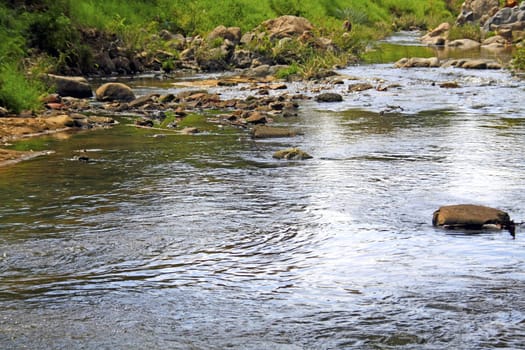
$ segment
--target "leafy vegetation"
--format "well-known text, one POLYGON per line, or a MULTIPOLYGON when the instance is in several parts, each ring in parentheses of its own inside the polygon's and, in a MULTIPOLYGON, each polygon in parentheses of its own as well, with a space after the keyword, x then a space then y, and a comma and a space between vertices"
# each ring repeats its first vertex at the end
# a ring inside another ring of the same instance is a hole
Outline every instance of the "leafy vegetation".
POLYGON ((479 42, 482 38, 482 34, 480 26, 475 24, 465 24, 460 26, 452 26, 449 32, 448 38, 449 40, 464 39, 469 39, 474 40, 479 42))
MULTIPOLYGON (((343 52, 331 53, 319 58, 319 52, 305 46, 279 48, 268 42, 259 43, 257 49, 270 52, 289 63, 298 65, 292 69, 307 75, 320 67, 329 64, 343 64, 348 57, 362 52, 369 42, 395 29, 408 28, 412 26, 425 27, 433 26, 442 20, 451 18, 451 11, 458 8, 458 0, 338 0, 271 0, 267 1, 235 0, 214 1, 210 0, 10 0, 0 3, 0 104, 15 112, 24 109, 36 108, 39 93, 43 92, 42 87, 34 78, 37 74, 29 74, 35 62, 49 70, 68 73, 80 72, 94 64, 93 54, 81 33, 91 28, 116 38, 118 45, 134 51, 143 50, 147 51, 166 50, 166 43, 153 37, 163 30, 188 36, 205 35, 218 25, 237 26, 244 32, 252 30, 265 20, 286 14, 299 15, 308 18, 317 28, 318 34, 330 38, 343 52), (345 19, 353 23, 351 32, 345 33, 342 24, 345 19), (291 49, 299 50, 287 57, 284 52, 291 49), (302 58, 300 62, 295 56, 299 53, 302 58)), ((162 64, 166 71, 174 69, 173 61, 168 60, 162 64)), ((176 57, 178 53, 173 49, 171 53, 176 57)))
POLYGON ((525 47, 519 47, 515 52, 512 62, 512 69, 515 71, 521 72, 525 72, 525 47))
POLYGON ((26 77, 21 69, 13 63, 4 63, 0 65, 0 106, 5 106, 16 113, 18 113, 24 110, 36 110, 40 107, 39 98, 45 89, 44 85, 40 81, 26 77))

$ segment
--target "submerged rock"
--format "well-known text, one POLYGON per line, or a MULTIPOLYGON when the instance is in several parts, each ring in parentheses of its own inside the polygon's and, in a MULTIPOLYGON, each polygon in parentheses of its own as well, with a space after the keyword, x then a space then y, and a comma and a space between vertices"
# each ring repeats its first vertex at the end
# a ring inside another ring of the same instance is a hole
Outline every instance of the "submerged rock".
POLYGON ((258 125, 251 130, 253 138, 269 138, 288 137, 292 137, 298 135, 295 131, 289 128, 273 127, 262 125, 258 125))
POLYGON ((273 154, 273 158, 279 159, 294 160, 302 160, 314 158, 312 156, 305 152, 296 147, 278 151, 273 154))
POLYGON ((515 224, 507 213, 501 210, 485 206, 468 204, 455 205, 443 206, 433 213, 433 218, 432 222, 434 226, 438 226, 450 229, 472 229, 476 230, 490 228, 503 229, 507 229, 514 238, 515 232, 515 224))
POLYGON ((470 59, 468 58, 452 59, 440 61, 437 57, 425 58, 414 57, 410 58, 403 58, 397 61, 394 65, 397 68, 439 68, 437 67, 445 68, 452 67, 470 69, 501 69, 502 65, 497 61, 490 59, 470 59))

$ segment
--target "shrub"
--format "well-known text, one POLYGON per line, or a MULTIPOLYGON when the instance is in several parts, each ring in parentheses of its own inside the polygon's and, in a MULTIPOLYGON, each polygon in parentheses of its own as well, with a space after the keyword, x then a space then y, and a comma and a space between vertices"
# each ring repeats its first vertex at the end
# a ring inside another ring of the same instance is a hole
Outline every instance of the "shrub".
POLYGON ((298 0, 270 0, 270 7, 277 16, 287 15, 302 16, 303 14, 301 7, 302 7, 298 0))
POLYGON ((517 48, 514 54, 513 57, 511 64, 511 68, 515 71, 524 72, 525 70, 525 47, 517 48))
POLYGON ((287 79, 292 76, 300 74, 299 73, 300 69, 299 65, 295 62, 288 66, 289 67, 279 69, 275 74, 278 79, 287 79))
POLYGON ((19 113, 23 110, 37 110, 41 108, 39 98, 45 89, 42 83, 34 79, 27 78, 17 65, 13 63, 9 64, 2 64, 0 67, 0 105, 15 113, 19 113))
POLYGON ((449 32, 448 38, 449 40, 464 39, 469 39, 477 41, 481 41, 482 36, 481 29, 478 24, 467 24, 460 26, 452 26, 449 32))

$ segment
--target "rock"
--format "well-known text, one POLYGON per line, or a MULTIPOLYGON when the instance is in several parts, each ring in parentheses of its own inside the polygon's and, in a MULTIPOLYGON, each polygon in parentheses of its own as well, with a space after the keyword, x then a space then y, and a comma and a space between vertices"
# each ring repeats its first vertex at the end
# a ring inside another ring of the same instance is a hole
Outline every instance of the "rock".
POLYGON ((314 158, 312 156, 298 148, 291 148, 287 149, 278 151, 273 154, 273 158, 279 159, 294 160, 302 160, 314 158))
POLYGON ((266 77, 272 75, 272 70, 270 66, 268 65, 261 65, 254 68, 249 68, 245 70, 244 70, 242 75, 248 77, 266 77))
POLYGON ((252 124, 264 124, 268 122, 266 116, 259 112, 252 112, 249 117, 246 118, 246 122, 252 124))
POLYGON ((105 83, 96 90, 96 96, 97 100, 105 102, 114 101, 118 101, 129 102, 135 99, 135 95, 130 87, 124 84, 120 83, 105 83))
POLYGON ((181 130, 181 132, 182 134, 189 135, 200 133, 200 130, 198 128, 194 127, 186 127, 181 130))
POLYGON ((286 84, 282 83, 274 83, 276 84, 271 84, 267 87, 271 90, 285 90, 289 87, 286 84))
POLYGON ((500 35, 496 35, 491 37, 484 40, 481 44, 483 48, 492 47, 504 47, 507 45, 508 41, 506 38, 500 35))
POLYGON ((116 123, 115 119, 111 118, 112 117, 98 116, 89 116, 88 115, 87 120, 90 125, 109 125, 114 124, 116 123))
POLYGON ((442 23, 437 27, 422 37, 421 36, 420 41, 426 44, 431 45, 444 45, 445 42, 449 31, 450 29, 450 24, 445 22, 446 23, 442 23))
POLYGON ((493 60, 483 59, 465 59, 462 63, 456 66, 456 67, 460 68, 469 69, 500 69, 502 68, 501 64, 493 60))
POLYGON ((452 229, 458 228, 469 229, 475 229, 477 230, 490 227, 502 229, 508 229, 514 237, 515 231, 515 225, 506 212, 493 208, 479 205, 465 204, 455 205, 443 206, 433 213, 433 217, 432 222, 434 226, 439 226, 452 229))
POLYGON ((323 93, 315 97, 317 102, 339 102, 343 101, 343 99, 342 95, 335 93, 323 93))
POLYGON ((461 11, 456 21, 456 23, 460 25, 464 23, 474 21, 479 21, 484 15, 495 12, 499 7, 499 0, 465 0, 461 7, 461 11))
POLYGON ((493 43, 481 46, 481 48, 484 50, 494 52, 505 50, 508 47, 504 44, 503 44, 495 42, 493 43))
POLYGON ((450 82, 443 82, 439 84, 439 87, 442 88, 460 88, 460 86, 457 82, 453 81, 448 81, 450 82))
POLYGON ((437 57, 425 58, 413 57, 411 58, 403 58, 399 60, 395 63, 395 67, 400 68, 425 67, 438 67, 440 66, 440 62, 438 58, 437 57))
POLYGON ((263 27, 267 30, 271 38, 282 39, 280 38, 299 36, 308 31, 312 31, 314 28, 313 26, 306 18, 288 15, 286 15, 274 19, 268 20, 262 23, 263 27))
POLYGON ((94 60, 97 62, 98 68, 100 70, 104 72, 104 74, 111 74, 111 73, 116 71, 115 66, 107 51, 106 51, 95 54, 94 60))
POLYGON ((78 126, 74 119, 68 115, 56 115, 58 116, 46 117, 45 120, 46 124, 49 124, 56 128, 65 128, 74 127, 78 126))
POLYGON ((447 43, 447 46, 461 49, 465 50, 469 50, 479 48, 481 44, 478 42, 474 40, 470 39, 458 39, 447 43))
POLYGON ((90 98, 93 94, 91 86, 87 80, 83 77, 74 77, 62 76, 51 74, 47 74, 46 78, 49 84, 52 85, 56 88, 56 92, 61 96, 66 97, 64 96, 79 98, 90 98))
POLYGON ((475 21, 481 18, 484 14, 489 13, 492 9, 500 7, 499 6, 499 0, 475 0, 471 1, 471 6, 475 21))
POLYGON ((253 128, 251 132, 253 138, 271 138, 288 137, 292 137, 298 135, 295 131, 289 128, 273 127, 262 125, 258 125, 253 128))
POLYGON ((6 108, 2 107, 0 107, 0 117, 4 117, 8 116, 8 110, 6 108))
POLYGON ((348 91, 351 92, 357 92, 373 89, 373 85, 368 83, 356 83, 354 84, 350 84, 348 87, 348 91))
POLYGON ((212 30, 208 35, 207 40, 210 42, 218 38, 226 40, 226 39, 230 41, 236 45, 240 42, 242 36, 240 27, 230 27, 228 28, 223 25, 221 25, 212 30))
POLYGON ((484 23, 483 28, 484 31, 494 31, 498 30, 502 28, 506 28, 512 30, 522 30, 525 26, 525 6, 523 1, 519 7, 505 7, 500 10, 491 17, 484 23))
POLYGON ((150 119, 144 118, 139 119, 135 120, 135 124, 136 126, 145 127, 152 127, 154 126, 154 122, 150 119))
POLYGON ((130 107, 128 108, 137 108, 156 101, 159 97, 161 95, 154 93, 152 94, 151 94, 139 97, 129 102, 128 106, 130 107))
POLYGON ((170 93, 167 94, 159 96, 158 101, 159 103, 163 104, 172 102, 176 100, 176 96, 174 94, 170 93))
POLYGON ((233 53, 233 54, 231 58, 231 64, 235 67, 243 69, 248 68, 251 66, 254 57, 254 53, 252 51, 243 49, 236 49, 233 53))

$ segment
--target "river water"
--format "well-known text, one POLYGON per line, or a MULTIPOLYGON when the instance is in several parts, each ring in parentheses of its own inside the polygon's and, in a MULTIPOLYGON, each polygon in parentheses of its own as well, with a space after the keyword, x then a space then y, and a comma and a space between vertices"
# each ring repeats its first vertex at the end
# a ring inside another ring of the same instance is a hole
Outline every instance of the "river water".
MULTIPOLYGON (((303 132, 294 138, 252 141, 242 130, 228 129, 196 135, 156 135, 153 131, 137 130, 123 123, 115 128, 61 137, 49 137, 27 141, 23 147, 56 150, 54 154, 0 169, 0 348, 15 349, 456 349, 525 348, 525 241, 520 230, 515 241, 506 231, 477 234, 444 231, 431 226, 432 211, 445 204, 473 203, 502 208, 516 221, 525 220, 525 117, 523 110, 525 83, 512 77, 507 71, 471 71, 456 69, 394 69, 390 62, 349 67, 340 71, 346 84, 325 87, 344 94, 344 102, 332 104, 307 101, 301 103, 298 116, 282 122, 303 132), (272 158, 273 151, 296 145, 315 157, 306 161, 279 161, 272 158), (353 82, 369 82, 390 88, 353 93, 346 90, 353 82), (81 150, 88 150, 92 162, 85 164, 72 159, 81 150), (455 80, 460 88, 443 90, 438 83, 455 80)), ((135 83, 137 94, 160 89, 135 83)), ((304 85, 289 85, 290 93, 304 91, 304 85)), ((223 95, 244 93, 225 89, 223 95)))

